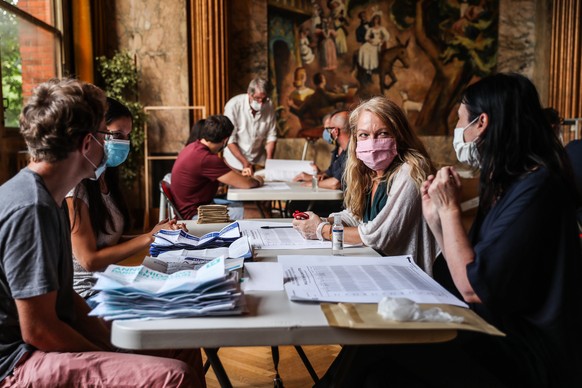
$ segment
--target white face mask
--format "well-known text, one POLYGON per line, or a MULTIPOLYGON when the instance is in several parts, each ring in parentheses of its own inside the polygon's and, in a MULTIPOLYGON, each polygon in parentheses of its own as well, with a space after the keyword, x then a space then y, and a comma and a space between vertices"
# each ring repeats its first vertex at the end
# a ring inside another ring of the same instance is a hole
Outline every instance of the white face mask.
POLYGON ((89 177, 90 180, 94 180, 94 181, 98 180, 103 173, 106 169, 107 157, 107 153, 105 148, 91 133, 91 137, 103 148, 103 156, 102 160, 98 166, 94 166, 96 165, 84 154, 83 155, 90 164, 95 168, 94 177, 89 177))
POLYGON ((454 129, 454 133, 453 146, 456 153, 457 158, 459 162, 468 164, 476 168, 480 168, 480 157, 476 142, 476 139, 468 143, 464 141, 464 131, 478 120, 479 116, 472 120, 466 127, 458 127, 454 129))
POLYGON ((262 105, 263 104, 258 102, 253 99, 252 99, 250 103, 251 108, 255 111, 257 112, 261 110, 262 105))

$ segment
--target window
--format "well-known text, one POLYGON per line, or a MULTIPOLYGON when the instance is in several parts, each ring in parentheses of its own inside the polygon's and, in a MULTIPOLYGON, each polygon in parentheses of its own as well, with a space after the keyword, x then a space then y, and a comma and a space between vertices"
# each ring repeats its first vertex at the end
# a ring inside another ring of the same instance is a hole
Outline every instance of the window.
POLYGON ((61 76, 62 72, 61 56, 62 46, 62 34, 59 28, 61 17, 55 10, 60 8, 60 0, 0 0, 0 71, 2 87, 1 91, 4 127, 9 128, 18 128, 18 116, 24 104, 29 97, 35 85, 48 79, 61 76))

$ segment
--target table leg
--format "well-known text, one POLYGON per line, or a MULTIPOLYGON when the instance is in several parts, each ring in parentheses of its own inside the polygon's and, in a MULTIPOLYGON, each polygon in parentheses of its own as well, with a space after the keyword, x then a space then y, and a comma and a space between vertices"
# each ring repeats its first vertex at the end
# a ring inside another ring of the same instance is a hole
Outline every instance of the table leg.
POLYGON ((306 355, 301 346, 296 345, 295 348, 300 357, 304 364, 304 365, 315 383, 319 382, 319 378, 312 365, 306 355))
POLYGON ((222 388, 232 388, 232 385, 217 354, 219 348, 204 348, 205 353, 208 358, 219 383, 222 388))

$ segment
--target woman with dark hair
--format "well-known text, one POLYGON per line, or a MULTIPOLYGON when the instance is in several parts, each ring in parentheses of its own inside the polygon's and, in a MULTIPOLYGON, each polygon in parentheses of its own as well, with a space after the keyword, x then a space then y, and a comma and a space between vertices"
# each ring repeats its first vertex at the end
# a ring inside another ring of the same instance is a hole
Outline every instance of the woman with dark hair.
POLYGON ((71 222, 71 237, 74 259, 74 290, 83 297, 88 298, 96 293, 92 288, 96 281, 91 272, 105 269, 109 264, 114 264, 147 248, 153 240, 152 235, 161 229, 173 229, 177 227, 174 220, 158 223, 151 232, 137 236, 127 237, 122 236, 129 225, 129 213, 119 183, 118 167, 127 158, 130 148, 129 135, 132 128, 132 116, 127 107, 116 100, 108 97, 105 119, 107 128, 104 145, 106 152, 106 169, 97 175, 95 180, 84 179, 75 189, 68 193, 66 198, 71 222))
POLYGON ((422 184, 423 213, 442 250, 434 269, 435 279, 468 303, 472 310, 505 333, 506 337, 495 337, 473 332, 460 332, 455 340, 440 344, 410 345, 395 347, 368 347, 355 350, 358 365, 351 367, 354 372, 345 383, 364 380, 371 386, 385 386, 386 382, 397 382, 393 386, 421 386, 472 387, 575 387, 582 386, 582 375, 579 370, 582 361, 580 345, 582 341, 582 284, 579 278, 582 271, 582 262, 575 212, 578 201, 565 152, 544 116, 535 87, 528 79, 520 75, 497 74, 483 79, 468 87, 461 101, 455 139, 455 149, 460 160, 481 168, 478 214, 468 236, 462 225, 459 198, 461 183, 458 173, 451 167, 444 167, 422 184), (384 377, 383 382, 378 371, 379 366, 384 377))

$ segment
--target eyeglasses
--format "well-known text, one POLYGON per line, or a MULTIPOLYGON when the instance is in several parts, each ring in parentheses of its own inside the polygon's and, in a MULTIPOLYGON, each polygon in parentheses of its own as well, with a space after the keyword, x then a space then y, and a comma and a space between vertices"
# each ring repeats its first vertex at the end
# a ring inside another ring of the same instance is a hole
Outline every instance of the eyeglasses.
POLYGON ((106 140, 128 140, 128 136, 121 132, 103 131, 96 131, 99 133, 104 134, 105 141, 106 140))

